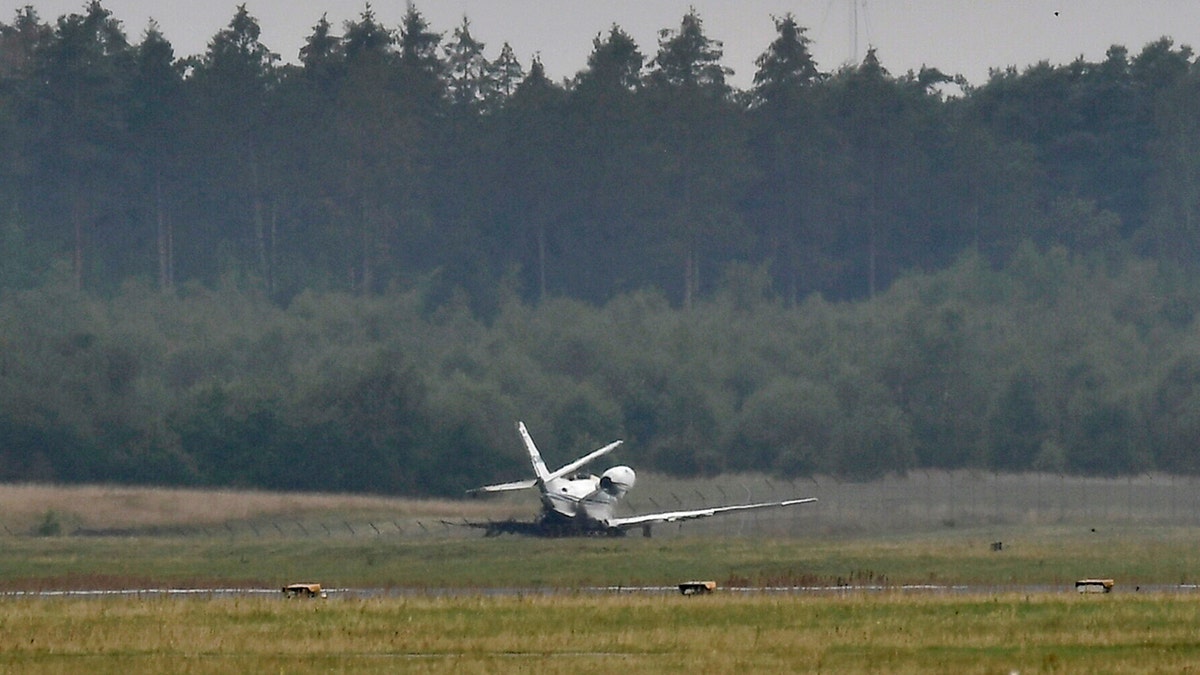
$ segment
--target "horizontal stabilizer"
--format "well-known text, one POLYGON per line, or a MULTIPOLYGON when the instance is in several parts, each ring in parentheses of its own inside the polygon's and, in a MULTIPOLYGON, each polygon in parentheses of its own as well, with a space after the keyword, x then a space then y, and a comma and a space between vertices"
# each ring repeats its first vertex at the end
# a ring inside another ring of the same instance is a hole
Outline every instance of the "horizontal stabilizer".
POLYGON ((537 483, 537 479, 530 479, 526 480, 498 484, 490 485, 472 489, 467 491, 467 494, 499 492, 521 490, 536 487, 537 483))

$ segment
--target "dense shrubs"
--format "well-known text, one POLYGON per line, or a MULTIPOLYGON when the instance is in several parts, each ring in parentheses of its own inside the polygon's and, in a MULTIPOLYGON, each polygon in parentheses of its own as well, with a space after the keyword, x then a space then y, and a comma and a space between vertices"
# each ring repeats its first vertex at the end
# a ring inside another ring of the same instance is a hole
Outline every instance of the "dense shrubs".
POLYGON ((1010 471, 1038 469, 1097 474, 1200 470, 1194 445, 1200 350, 1190 315, 1199 295, 1190 283, 1143 261, 1095 263, 1026 247, 1004 271, 969 256, 942 273, 906 277, 874 300, 834 305, 815 297, 793 308, 760 293, 720 292, 689 310, 675 309, 653 291, 626 294, 599 308, 562 298, 530 306, 510 296, 488 324, 448 305, 432 313, 420 289, 365 297, 310 291, 283 309, 253 291, 189 289, 170 296, 131 284, 108 300, 72 290, 68 282, 0 295, 0 476, 5 480, 113 481, 451 495, 477 483, 521 474, 525 464, 512 422, 525 419, 553 464, 619 437, 628 441, 619 458, 641 468, 688 474, 760 470, 788 477, 824 472, 862 479, 922 467, 971 467, 1010 471))

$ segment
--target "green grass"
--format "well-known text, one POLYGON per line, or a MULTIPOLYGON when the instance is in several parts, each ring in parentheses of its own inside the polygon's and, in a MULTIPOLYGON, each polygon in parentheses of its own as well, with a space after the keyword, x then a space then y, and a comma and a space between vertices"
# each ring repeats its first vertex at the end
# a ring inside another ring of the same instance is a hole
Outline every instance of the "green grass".
MULTIPOLYGON (((276 587, 288 582, 315 581, 329 588, 393 588, 411 591, 374 597, 335 592, 326 600, 285 600, 282 595, 67 597, 0 596, 0 671, 25 673, 302 672, 688 672, 1181 672, 1200 662, 1200 593, 1134 593, 1136 586, 1195 583, 1200 564, 1196 527, 991 525, 939 529, 933 532, 768 538, 690 535, 686 529, 661 538, 547 540, 473 537, 458 530, 410 536, 397 532, 305 537, 263 526, 259 537, 219 527, 192 529, 189 535, 120 537, 10 536, 0 538, 0 590, 276 587), (718 580, 721 590, 709 597, 684 598, 675 593, 623 594, 573 590, 593 586, 666 586, 694 578, 718 580), (888 590, 806 594, 732 591, 731 586, 834 585, 871 584, 888 590), (1066 590, 1075 579, 1094 576, 1116 578, 1117 593, 1082 597, 1066 590), (981 589, 969 594, 904 592, 901 585, 968 584, 981 589), (484 590, 498 587, 528 591, 496 596, 484 590), (1017 592, 1030 585, 1047 585, 1052 592, 1017 592)), ((335 511, 318 517, 337 523, 349 507, 339 501, 335 511)))
POLYGON ((0 606, 0 669, 24 672, 410 672, 706 672, 1084 672, 1181 671, 1200 660, 1200 640, 1193 629, 1200 618, 1200 597, 1172 595, 917 596, 895 593, 816 597, 720 593, 706 597, 604 595, 407 597, 374 599, 284 600, 280 598, 43 600, 5 600, 0 606))
POLYGON ((1004 531, 991 528, 985 532, 960 529, 932 534, 852 539, 778 539, 703 537, 544 540, 512 538, 405 538, 398 536, 330 538, 193 536, 189 537, 9 537, 0 548, 0 590, 85 587, 134 588, 169 586, 227 587, 232 586, 271 587, 294 581, 318 581, 329 587, 510 588, 665 585, 691 578, 716 579, 724 585, 748 586, 857 584, 968 584, 995 587, 1036 584, 1069 584, 1080 577, 1113 577, 1123 586, 1200 582, 1200 549, 1196 549, 1194 528, 1117 529, 1099 534, 1082 528, 1012 528, 1004 531), (991 551, 993 536, 1005 542, 1001 552, 991 551))

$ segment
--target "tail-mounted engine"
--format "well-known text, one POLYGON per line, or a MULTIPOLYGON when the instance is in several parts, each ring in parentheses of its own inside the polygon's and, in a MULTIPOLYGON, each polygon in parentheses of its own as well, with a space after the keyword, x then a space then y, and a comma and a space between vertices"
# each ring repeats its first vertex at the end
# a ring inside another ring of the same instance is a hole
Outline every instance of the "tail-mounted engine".
POLYGON ((607 493, 616 497, 622 496, 636 484, 636 474, 629 466, 616 466, 607 470, 602 474, 599 485, 600 489, 607 493))

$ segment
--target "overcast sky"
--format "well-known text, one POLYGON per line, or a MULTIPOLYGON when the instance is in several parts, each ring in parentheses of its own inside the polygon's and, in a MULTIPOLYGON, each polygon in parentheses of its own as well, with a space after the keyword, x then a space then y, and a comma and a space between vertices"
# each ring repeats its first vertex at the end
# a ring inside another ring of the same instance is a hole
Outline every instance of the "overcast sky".
MULTIPOLYGON (((1081 56, 1090 61, 1102 60, 1110 44, 1122 44, 1135 54, 1147 43, 1165 35, 1181 44, 1200 46, 1200 2, 1193 0, 512 0, 422 0, 415 3, 435 31, 448 34, 467 15, 475 38, 485 43, 487 56, 493 59, 506 40, 526 67, 536 53, 553 79, 567 78, 584 68, 594 37, 617 23, 636 40, 647 60, 656 53, 659 29, 676 29, 689 7, 696 7, 708 36, 724 43, 724 65, 734 69, 732 85, 748 88, 755 70, 754 61, 776 36, 772 17, 791 12, 807 30, 820 69, 828 71, 860 59, 868 46, 874 46, 884 66, 895 75, 927 65, 966 76, 972 84, 983 84, 989 68, 1012 66, 1022 68, 1042 60, 1060 65, 1081 56)), ((209 39, 230 22, 240 1, 104 0, 102 4, 119 19, 132 42, 139 42, 152 17, 180 56, 204 53, 209 39)), ((357 19, 365 7, 363 0, 244 0, 262 28, 261 42, 288 62, 296 62, 299 49, 323 13, 338 30, 346 20, 357 19)), ((18 8, 31 3, 43 19, 52 22, 64 14, 83 11, 87 0, 5 0, 3 23, 11 23, 18 8)), ((406 8, 406 0, 378 0, 371 3, 379 22, 396 28, 406 8)))

